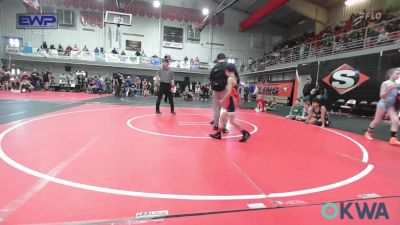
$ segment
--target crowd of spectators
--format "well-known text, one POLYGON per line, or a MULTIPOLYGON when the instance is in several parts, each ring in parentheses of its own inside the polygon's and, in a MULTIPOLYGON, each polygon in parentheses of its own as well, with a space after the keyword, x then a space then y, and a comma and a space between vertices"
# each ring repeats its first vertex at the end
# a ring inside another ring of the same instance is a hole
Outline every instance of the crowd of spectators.
POLYGON ((365 10, 357 14, 352 14, 348 20, 337 24, 327 25, 324 30, 317 34, 305 32, 302 36, 289 40, 285 40, 276 45, 270 53, 264 53, 263 57, 257 58, 250 57, 247 63, 248 70, 261 70, 270 65, 294 61, 312 56, 321 57, 325 55, 347 51, 351 51, 364 48, 370 48, 380 44, 389 44, 395 42, 400 42, 400 24, 399 17, 389 13, 385 13, 378 11, 369 13, 365 10), (378 15, 380 12, 379 20, 372 15, 378 15))
MULTIPOLYGON (((161 79, 158 76, 146 78, 142 78, 134 75, 124 75, 120 72, 113 75, 105 76, 94 75, 88 76, 85 71, 76 71, 76 73, 68 72, 61 74, 56 80, 49 68, 45 69, 40 73, 35 69, 12 74, 9 69, 3 67, 0 71, 0 90, 8 90, 14 92, 50 91, 59 90, 81 92, 96 94, 113 94, 119 97, 144 96, 157 96, 161 79)), ((209 101, 211 94, 211 89, 209 83, 192 82, 188 83, 178 81, 171 91, 175 97, 183 97, 184 100, 191 101, 209 101)))
POLYGON ((9 69, 4 67, 0 69, 0 90, 8 90, 18 92, 30 92, 34 90, 49 90, 50 84, 53 78, 50 71, 46 68, 40 75, 35 69, 31 72, 24 71, 16 73, 15 69, 13 73, 11 69, 9 69))

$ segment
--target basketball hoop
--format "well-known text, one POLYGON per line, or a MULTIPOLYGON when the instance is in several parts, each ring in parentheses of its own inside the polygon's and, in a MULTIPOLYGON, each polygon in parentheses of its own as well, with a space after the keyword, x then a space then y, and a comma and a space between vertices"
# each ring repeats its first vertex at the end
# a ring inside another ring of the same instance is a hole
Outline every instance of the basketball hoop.
POLYGON ((116 0, 116 5, 118 9, 118 11, 124 13, 126 9, 130 6, 133 1, 134 0, 116 0))
POLYGON ((114 23, 119 24, 121 24, 123 22, 123 18, 121 17, 114 17, 114 23))
POLYGON ((121 23, 123 22, 123 18, 121 17, 117 17, 119 16, 115 17, 114 18, 114 23, 118 26, 116 27, 120 27, 121 23))

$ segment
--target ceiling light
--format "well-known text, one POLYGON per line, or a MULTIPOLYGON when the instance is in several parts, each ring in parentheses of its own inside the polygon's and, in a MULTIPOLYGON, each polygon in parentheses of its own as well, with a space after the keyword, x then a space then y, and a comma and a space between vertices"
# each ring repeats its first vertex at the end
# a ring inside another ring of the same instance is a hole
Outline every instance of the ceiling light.
POLYGON ((350 6, 358 3, 363 1, 365 0, 346 0, 345 3, 346 6, 350 6))
POLYGON ((154 0, 153 5, 155 8, 159 8, 161 4, 160 1, 155 1, 154 0))
POLYGON ((203 16, 204 15, 208 15, 209 13, 209 9, 208 8, 204 8, 202 11, 203 16))

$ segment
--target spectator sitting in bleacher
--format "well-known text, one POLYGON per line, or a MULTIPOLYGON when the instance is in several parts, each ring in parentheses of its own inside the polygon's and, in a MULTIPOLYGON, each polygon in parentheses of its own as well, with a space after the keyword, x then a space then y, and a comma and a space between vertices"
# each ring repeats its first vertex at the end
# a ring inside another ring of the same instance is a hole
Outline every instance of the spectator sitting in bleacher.
POLYGON ((208 101, 209 99, 209 88, 208 84, 203 84, 201 87, 201 101, 208 101))
POLYGON ((26 93, 27 91, 32 92, 32 91, 34 88, 34 86, 30 83, 28 79, 28 75, 27 72, 23 72, 21 75, 21 79, 19 83, 19 89, 20 93, 26 93))
POLYGON ((112 83, 112 78, 109 76, 108 75, 105 79, 105 92, 109 94, 111 94, 113 90, 112 83))
POLYGON ((380 42, 384 42, 389 40, 389 33, 387 32, 385 27, 384 26, 379 29, 379 33, 377 41, 380 42))
POLYGON ((88 85, 87 90, 88 88, 88 93, 94 93, 95 85, 95 80, 97 77, 96 75, 94 79, 92 78, 88 78, 88 85))
POLYGON ((143 94, 143 96, 147 97, 145 96, 150 96, 151 84, 151 82, 147 82, 147 81, 145 78, 142 84, 143 94))
POLYGON ((49 69, 50 68, 45 68, 45 69, 42 73, 42 79, 41 79, 44 84, 43 87, 44 85, 44 90, 48 91, 50 86, 51 80, 51 73, 49 69))
POLYGON ((70 45, 68 45, 65 50, 67 50, 65 51, 69 54, 73 49, 70 45))
POLYGON ((255 89, 255 85, 251 83, 249 87, 249 91, 250 97, 249 95, 250 99, 249 97, 249 103, 251 99, 251 95, 254 93, 255 89))
POLYGON ((140 54, 139 49, 137 49, 135 55, 137 56, 141 56, 141 52, 140 54))
POLYGON ((257 105, 255 109, 256 112, 264 112, 265 105, 265 101, 260 93, 258 96, 257 94, 257 100, 256 98, 257 105))
POLYGON ((140 83, 136 81, 134 82, 133 82, 131 86, 131 90, 133 91, 133 95, 136 96, 140 95, 141 92, 140 83))
POLYGON ((11 91, 16 90, 20 89, 19 88, 19 76, 15 75, 11 75, 9 81, 10 89, 11 91))
POLYGON ((300 105, 300 100, 298 99, 296 99, 292 107, 291 108, 290 113, 286 118, 293 120, 294 120, 300 116, 302 116, 303 112, 303 106, 300 105))
POLYGON ((201 86, 199 82, 198 81, 195 85, 194 90, 194 99, 195 101, 199 101, 200 100, 201 92, 201 86))
POLYGON ((99 48, 97 46, 94 50, 95 55, 98 55, 99 53, 99 48))
POLYGON ((104 56, 104 48, 102 46, 100 49, 100 54, 103 54, 104 56))
POLYGON ((41 46, 40 47, 41 50, 43 50, 47 51, 48 50, 48 46, 46 42, 43 42, 41 46))
POLYGON ((3 68, 0 68, 0 89, 2 89, 3 84, 5 75, 4 70, 3 68))
POLYGON ((132 84, 132 80, 130 76, 129 75, 125 81, 125 97, 128 97, 130 92, 131 92, 132 84))
POLYGON ((273 98, 265 105, 265 107, 264 111, 267 112, 269 111, 267 110, 274 111, 276 110, 277 103, 275 97, 271 97, 273 98))
POLYGON ((121 53, 121 56, 125 56, 126 54, 123 50, 121 53))
POLYGON ((40 84, 40 75, 35 68, 34 70, 33 68, 33 72, 31 74, 31 80, 34 85, 36 90, 39 90, 41 85, 40 84))
POLYGON ((72 49, 72 51, 79 51, 79 47, 78 49, 77 45, 76 43, 72 49))
POLYGON ((94 93, 97 94, 102 94, 104 91, 104 82, 102 78, 99 78, 95 77, 95 86, 94 93))
POLYGON ((89 52, 88 47, 87 49, 86 44, 83 49, 82 50, 82 51, 87 52, 89 52))
POLYGON ((64 50, 61 44, 60 43, 57 49, 58 54, 63 54, 64 52, 64 50))
POLYGON ((58 51, 57 50, 53 44, 51 44, 49 50, 48 51, 49 55, 53 55, 54 56, 58 55, 58 51))
POLYGON ((113 54, 118 54, 118 50, 117 52, 116 48, 112 48, 114 49, 110 52, 113 54))
POLYGON ((329 126, 330 123, 328 113, 326 108, 322 103, 321 99, 317 98, 315 98, 312 100, 312 104, 310 108, 309 113, 307 118, 306 123, 315 125, 320 126, 323 128, 326 126, 329 126))
POLYGON ((190 89, 188 85, 185 87, 185 91, 183 92, 183 96, 185 101, 193 101, 193 99, 194 97, 192 92, 190 92, 190 89))
POLYGON ((192 92, 187 92, 184 96, 184 100, 189 101, 193 101, 193 99, 194 97, 192 92))
POLYGON ((250 85, 246 84, 243 89, 244 97, 244 101, 246 102, 250 102, 250 97, 249 99, 250 91, 249 86, 250 85))
POLYGON ((2 69, 3 71, 3 75, 2 82, 0 84, 4 90, 9 90, 10 88, 10 80, 11 76, 9 70, 3 67, 2 69))

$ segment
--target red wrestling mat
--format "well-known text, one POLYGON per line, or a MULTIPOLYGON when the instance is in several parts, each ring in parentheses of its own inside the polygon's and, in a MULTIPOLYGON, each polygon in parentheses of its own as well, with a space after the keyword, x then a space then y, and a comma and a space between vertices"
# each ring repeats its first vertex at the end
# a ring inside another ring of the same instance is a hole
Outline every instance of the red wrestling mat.
MULTIPOLYGON (((137 107, 85 105, 2 126, 0 137, 0 183, 0 224, 59 224, 65 222, 81 222, 134 218, 138 212, 168 210, 169 215, 175 215, 249 209, 248 204, 261 203, 268 208, 302 206, 301 208, 280 209, 165 219, 161 224, 233 224, 287 224, 305 224, 300 221, 318 224, 333 223, 321 216, 321 206, 306 206, 312 204, 353 199, 359 199, 363 196, 388 196, 400 193, 400 149, 379 141, 366 141, 360 136, 340 131, 324 129, 266 114, 257 114, 251 111, 240 111, 237 116, 244 127, 253 133, 247 143, 238 143, 240 133, 233 128, 221 142, 207 137, 210 132, 211 109, 190 109, 178 108, 176 116, 171 116, 166 108, 163 115, 154 115, 154 107, 137 107)), ((399 220, 399 205, 392 202, 387 205, 391 219, 378 224, 397 224, 391 222, 399 220)))

